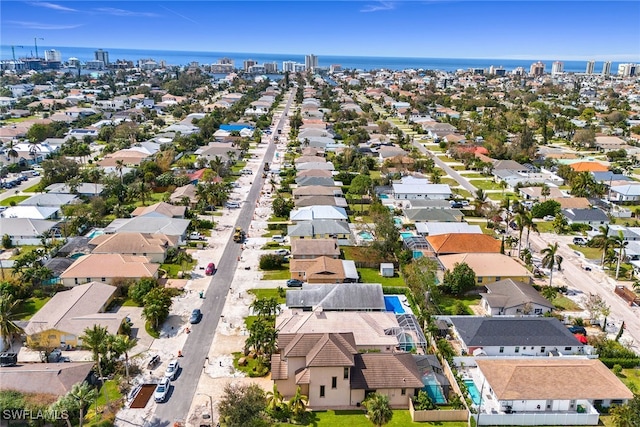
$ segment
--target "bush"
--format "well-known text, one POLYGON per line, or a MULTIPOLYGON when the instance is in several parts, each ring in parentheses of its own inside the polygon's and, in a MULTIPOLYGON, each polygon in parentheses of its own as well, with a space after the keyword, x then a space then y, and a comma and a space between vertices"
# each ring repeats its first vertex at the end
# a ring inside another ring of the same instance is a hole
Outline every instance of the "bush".
POLYGON ((157 286, 156 280, 152 278, 142 278, 134 284, 130 286, 128 292, 128 296, 135 302, 142 306, 144 297, 154 288, 157 286))
POLYGON ((281 269, 283 264, 285 260, 282 256, 273 254, 265 254, 260 257, 259 268, 263 270, 274 270, 281 269))
POLYGON ((12 248, 13 245, 12 244, 11 238, 8 234, 4 234, 2 238, 2 245, 4 249, 8 249, 12 248))
POLYGON ((550 215, 555 217, 559 212, 560 214, 561 207, 560 203, 554 200, 547 200, 547 201, 540 203, 534 205, 531 210, 532 216, 535 218, 541 218, 545 216, 550 215))
POLYGON ((425 391, 421 390, 418 395, 419 396, 414 397, 414 406, 415 410, 432 410, 437 408, 435 404, 429 396, 425 391))

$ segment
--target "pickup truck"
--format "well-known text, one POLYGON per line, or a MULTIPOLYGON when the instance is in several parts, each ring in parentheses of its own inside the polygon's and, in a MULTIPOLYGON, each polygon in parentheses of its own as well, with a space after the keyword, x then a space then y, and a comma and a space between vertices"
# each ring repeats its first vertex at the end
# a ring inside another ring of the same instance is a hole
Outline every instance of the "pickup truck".
POLYGON ((207 238, 204 236, 197 232, 192 232, 191 234, 190 232, 189 239, 192 240, 204 240, 207 238))

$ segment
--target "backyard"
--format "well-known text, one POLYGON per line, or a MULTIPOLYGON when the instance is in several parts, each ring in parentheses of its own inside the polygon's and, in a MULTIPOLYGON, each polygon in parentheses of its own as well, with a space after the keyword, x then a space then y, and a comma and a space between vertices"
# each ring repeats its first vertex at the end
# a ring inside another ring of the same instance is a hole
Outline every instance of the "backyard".
POLYGON ((403 278, 399 276, 397 272, 395 273, 394 277, 382 277, 378 269, 372 268, 358 268, 359 275, 362 283, 380 283, 384 287, 402 287, 406 286, 403 278))
POLYGON ((20 315, 20 320, 30 320, 33 315, 45 305, 50 299, 50 297, 43 297, 41 298, 33 297, 27 299, 20 302, 17 306, 16 312, 20 315))
MULTIPOLYGON (((309 417, 302 425, 314 426, 319 425, 326 427, 334 426, 339 427, 345 426, 354 427, 370 427, 374 424, 365 416, 365 412, 360 410, 329 410, 327 411, 317 411, 311 412, 309 417)), ((408 410, 393 410, 393 416, 390 422, 386 426, 394 427, 413 426, 418 426, 429 427, 433 426, 446 427, 467 427, 467 422, 445 422, 447 423, 437 422, 433 423, 413 422, 408 410)), ((297 424, 282 423, 278 424, 280 427, 301 425, 297 424)))

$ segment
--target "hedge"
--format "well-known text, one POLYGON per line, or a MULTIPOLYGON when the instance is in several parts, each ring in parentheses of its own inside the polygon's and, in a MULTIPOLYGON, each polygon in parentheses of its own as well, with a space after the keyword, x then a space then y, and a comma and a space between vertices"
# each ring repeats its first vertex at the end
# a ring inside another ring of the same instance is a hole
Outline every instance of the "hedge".
POLYGON ((632 369, 637 368, 640 364, 640 358, 600 358, 603 364, 605 364, 609 369, 613 368, 613 366, 617 364, 621 366, 622 368, 627 369, 632 369))

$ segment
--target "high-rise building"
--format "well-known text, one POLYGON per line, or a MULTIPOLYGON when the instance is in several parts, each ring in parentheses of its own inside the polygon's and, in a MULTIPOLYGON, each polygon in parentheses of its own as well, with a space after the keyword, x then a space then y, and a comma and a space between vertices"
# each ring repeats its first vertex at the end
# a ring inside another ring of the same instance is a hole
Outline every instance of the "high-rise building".
POLYGON ((257 64, 257 61, 250 59, 248 59, 243 61, 243 70, 249 72, 250 68, 257 64))
POLYGON ((278 66, 276 62, 272 62, 270 63, 265 63, 263 64, 265 72, 266 73, 270 74, 271 73, 277 73, 278 71, 278 66))
POLYGON ((283 72, 294 72, 295 70, 295 61, 283 61, 282 66, 283 72))
POLYGON ((525 69, 522 67, 517 67, 513 70, 513 74, 516 75, 523 76, 525 73, 525 69))
POLYGON ((62 62, 61 52, 54 49, 49 49, 51 50, 45 50, 45 60, 51 62, 62 62))
POLYGON ((625 63, 623 64, 619 64, 618 67, 618 72, 617 74, 622 77, 629 77, 634 76, 636 75, 637 65, 632 63, 625 63))
POLYGON ((305 56, 305 69, 309 71, 314 71, 314 69, 318 67, 318 58, 316 55, 310 54, 305 56))
POLYGON ((561 74, 564 72, 564 66, 563 62, 559 61, 555 61, 552 65, 552 75, 556 75, 561 74))
POLYGON ((609 61, 607 61, 603 63, 602 74, 604 76, 609 76, 611 72, 611 62, 609 61))
POLYGON ((339 64, 332 64, 330 67, 330 73, 334 73, 341 72, 342 70, 342 66, 339 64))
POLYGON ((97 61, 102 61, 105 66, 109 66, 109 55, 108 51, 105 51, 101 49, 99 49, 94 52, 94 59, 97 61))
POLYGON ((595 66, 595 61, 591 60, 592 61, 588 61, 586 67, 586 74, 589 75, 594 74, 595 66))
POLYGON ((530 66, 530 70, 529 74, 533 76, 541 76, 544 74, 545 70, 545 64, 540 61, 539 61, 535 63, 534 63, 530 66))
POLYGON ((230 58, 226 57, 222 57, 224 58, 219 59, 218 64, 233 65, 234 65, 234 60, 230 58))

